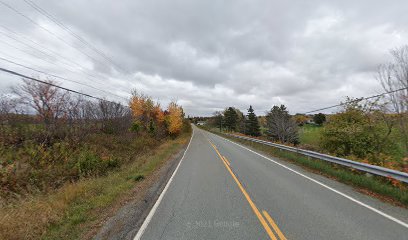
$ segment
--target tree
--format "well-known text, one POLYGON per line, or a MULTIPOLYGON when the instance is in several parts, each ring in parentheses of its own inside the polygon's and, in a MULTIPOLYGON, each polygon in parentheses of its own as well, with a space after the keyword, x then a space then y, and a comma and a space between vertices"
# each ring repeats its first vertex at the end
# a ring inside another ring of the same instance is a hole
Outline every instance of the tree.
MULTIPOLYGON (((150 97, 140 93, 134 90, 132 93, 132 96, 129 103, 129 106, 132 112, 133 119, 132 130, 137 132, 143 130, 156 135, 157 137, 168 132, 169 122, 168 116, 166 121, 166 114, 161 108, 160 104, 153 101, 150 97)), ((169 107, 173 110, 172 104, 170 104, 169 107)), ((182 108, 180 114, 183 115, 182 108)), ((167 111, 167 115, 170 113, 167 111)))
POLYGON ((168 132, 173 136, 177 135, 181 132, 183 124, 183 111, 182 107, 177 105, 177 103, 173 102, 171 102, 168 107, 167 111, 168 111, 167 119, 168 125, 168 132))
POLYGON ((246 132, 247 135, 254 136, 260 136, 260 128, 257 116, 255 114, 253 109, 251 105, 250 104, 250 109, 249 107, 248 112, 245 126, 246 128, 245 132, 246 132))
POLYGON ((237 116, 236 131, 243 133, 245 133, 246 127, 246 117, 239 109, 235 108, 234 109, 235 111, 237 116))
POLYGON ((237 126, 238 116, 236 110, 232 107, 228 107, 224 112, 224 116, 225 126, 228 132, 229 131, 236 131, 237 126))
POLYGON ((408 45, 407 45, 391 50, 392 61, 390 62, 379 66, 378 71, 377 78, 380 82, 384 90, 393 93, 387 94, 391 106, 396 115, 399 127, 400 134, 405 146, 405 155, 408 156, 408 45), (399 89, 403 89, 404 90, 395 91, 399 89))
POLYGON ((315 114, 313 117, 314 122, 319 125, 322 125, 326 120, 326 115, 322 113, 317 113, 319 114, 315 114))
POLYGON ((294 120, 298 126, 302 126, 308 121, 308 117, 306 115, 302 114, 297 114, 294 116, 294 120))
POLYGON ((151 98, 143 94, 136 92, 138 91, 132 91, 132 96, 129 103, 129 107, 131 108, 133 117, 142 124, 144 128, 147 128, 148 124, 150 121, 151 114, 153 110, 154 106, 154 103, 151 98))
POLYGON ((8 95, 0 95, 0 131, 1 135, 0 138, 5 138, 8 133, 7 132, 7 125, 8 125, 16 121, 13 121, 13 116, 17 115, 16 108, 17 102, 8 95))
POLYGON ((102 130, 107 133, 114 133, 128 129, 130 124, 129 122, 130 116, 129 110, 126 107, 119 103, 112 102, 105 100, 101 100, 97 103, 99 107, 97 112, 98 120, 102 122, 102 130))
POLYGON ((283 105, 279 106, 275 106, 268 112, 266 117, 267 119, 268 134, 271 139, 275 141, 278 141, 282 143, 292 143, 297 144, 299 140, 298 135, 298 130, 296 122, 292 118, 286 109, 287 108, 283 105))
POLYGON ((34 82, 28 79, 23 79, 23 84, 22 84, 14 90, 14 93, 18 95, 20 99, 21 104, 27 105, 36 111, 41 121, 48 127, 52 124, 56 123, 67 115, 68 109, 68 103, 70 100, 70 94, 54 86, 59 84, 49 79, 43 81, 47 83, 34 82))
POLYGON ((214 126, 219 127, 221 133, 222 129, 223 121, 223 115, 221 111, 217 111, 213 113, 213 117, 211 122, 214 126))
POLYGON ((321 147, 326 150, 338 156, 354 156, 361 159, 368 159, 376 164, 383 165, 387 154, 391 155, 394 150, 396 145, 392 143, 390 135, 392 131, 393 125, 392 116, 384 111, 383 107, 378 102, 374 102, 363 104, 357 101, 350 101, 350 98, 344 105, 344 110, 330 117, 330 121, 326 123, 322 133, 321 142, 321 147))
POLYGON ((4 115, 6 115, 10 113, 15 109, 16 105, 16 101, 9 96, 4 94, 0 96, 0 117, 4 115))

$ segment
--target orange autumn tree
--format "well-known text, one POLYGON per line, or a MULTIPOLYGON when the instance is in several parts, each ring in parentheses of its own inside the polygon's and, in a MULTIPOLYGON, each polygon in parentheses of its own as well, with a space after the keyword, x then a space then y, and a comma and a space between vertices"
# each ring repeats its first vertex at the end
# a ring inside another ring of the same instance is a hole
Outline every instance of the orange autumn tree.
POLYGON ((168 112, 167 117, 167 121, 168 131, 170 135, 177 135, 181 132, 183 124, 183 119, 184 115, 183 110, 181 106, 177 105, 177 103, 173 101, 169 105, 167 111, 168 112))
POLYGON ((133 119, 133 123, 132 130, 137 132, 142 131, 147 131, 152 134, 156 135, 156 137, 161 137, 167 134, 174 136, 178 135, 182 131, 183 125, 183 121, 184 115, 182 107, 175 102, 174 101, 169 104, 167 110, 163 111, 159 103, 155 103, 149 96, 142 94, 136 91, 132 91, 132 96, 129 102, 129 106, 132 112, 133 119))
POLYGON ((136 92, 138 91, 133 91, 132 96, 129 102, 129 106, 132 112, 133 120, 134 118, 133 130, 139 131, 140 130, 147 130, 153 133, 156 132, 157 128, 162 126, 164 122, 164 114, 159 104, 154 102, 150 97, 143 94, 136 92))
POLYGON ((153 111, 153 116, 154 118, 160 126, 164 124, 165 120, 165 114, 161 108, 159 103, 157 103, 154 108, 153 111))

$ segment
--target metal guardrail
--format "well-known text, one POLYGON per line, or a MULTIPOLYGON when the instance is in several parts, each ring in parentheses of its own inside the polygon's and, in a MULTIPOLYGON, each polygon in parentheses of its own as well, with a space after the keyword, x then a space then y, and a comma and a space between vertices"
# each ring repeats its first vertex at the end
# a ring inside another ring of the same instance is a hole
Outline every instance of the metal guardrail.
POLYGON ((408 173, 398 171, 378 166, 368 164, 354 161, 342 158, 332 156, 312 151, 302 149, 294 147, 287 146, 266 141, 248 137, 231 134, 226 134, 226 135, 241 139, 242 139, 267 145, 292 152, 293 152, 314 158, 345 166, 349 167, 368 173, 385 177, 390 177, 403 182, 408 183, 408 173))

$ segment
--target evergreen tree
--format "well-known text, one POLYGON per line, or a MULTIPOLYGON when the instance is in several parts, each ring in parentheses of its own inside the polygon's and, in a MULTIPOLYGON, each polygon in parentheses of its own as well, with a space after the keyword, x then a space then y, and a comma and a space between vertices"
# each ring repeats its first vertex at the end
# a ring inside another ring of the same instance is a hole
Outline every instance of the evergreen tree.
POLYGON ((246 134, 252 136, 260 136, 260 128, 257 116, 256 116, 252 107, 251 105, 250 108, 249 107, 248 112, 246 122, 246 134))
POLYGON ((237 113, 233 107, 230 107, 225 110, 224 115, 225 127, 227 130, 228 131, 234 131, 236 130, 238 117, 237 113))
POLYGON ((322 125, 326 120, 326 115, 322 113, 317 113, 319 114, 315 114, 313 117, 314 122, 319 125, 322 125))

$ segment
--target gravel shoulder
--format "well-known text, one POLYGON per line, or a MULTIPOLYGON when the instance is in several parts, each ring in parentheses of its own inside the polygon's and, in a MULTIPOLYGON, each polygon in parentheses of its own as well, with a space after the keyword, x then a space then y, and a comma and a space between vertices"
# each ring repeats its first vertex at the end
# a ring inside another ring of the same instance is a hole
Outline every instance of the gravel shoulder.
POLYGON ((89 234, 94 236, 93 239, 101 240, 104 239, 133 239, 141 225, 156 201, 174 171, 182 156, 187 147, 187 143, 179 152, 171 157, 149 176, 139 183, 126 198, 122 199, 117 205, 112 207, 107 215, 109 216, 106 220, 99 225, 102 227, 89 234))

